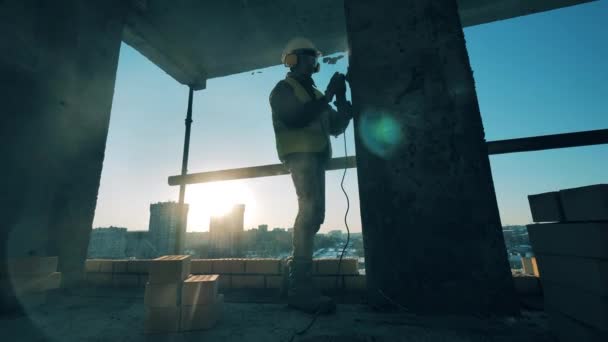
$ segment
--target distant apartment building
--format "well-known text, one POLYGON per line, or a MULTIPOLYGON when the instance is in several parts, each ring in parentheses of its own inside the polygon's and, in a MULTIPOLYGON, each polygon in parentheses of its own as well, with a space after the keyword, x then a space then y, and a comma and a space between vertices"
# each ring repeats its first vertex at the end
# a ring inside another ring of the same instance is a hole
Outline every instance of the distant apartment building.
POLYGON ((127 229, 119 227, 110 227, 106 228, 94 228, 91 233, 88 251, 88 258, 126 258, 125 254, 127 245, 127 229))
POLYGON ((158 202, 150 205, 149 238, 150 242, 154 249, 155 256, 174 254, 175 250, 177 231, 181 219, 184 218, 184 226, 187 222, 188 204, 184 204, 183 212, 180 208, 179 202, 158 202))
POLYGON ((193 258, 208 258, 209 236, 209 232, 186 232, 185 250, 185 254, 192 255, 193 258))
POLYGON ((127 231, 127 244, 125 253, 127 258, 132 258, 145 259, 152 258, 156 257, 155 248, 150 241, 148 231, 127 231))
POLYGON ((330 230, 326 235, 333 238, 338 238, 338 239, 342 238, 343 234, 344 233, 340 230, 336 229, 334 230, 330 230))
POLYGON ((243 252, 244 213, 245 209, 245 204, 239 204, 234 206, 227 214, 221 216, 211 217, 209 229, 209 257, 237 257, 242 256, 243 252))

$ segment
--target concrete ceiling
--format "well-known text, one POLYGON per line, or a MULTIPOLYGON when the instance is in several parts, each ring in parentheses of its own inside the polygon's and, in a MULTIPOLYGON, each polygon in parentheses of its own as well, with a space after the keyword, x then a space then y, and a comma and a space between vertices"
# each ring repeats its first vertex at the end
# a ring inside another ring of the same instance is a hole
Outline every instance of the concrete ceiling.
MULTIPOLYGON (((287 41, 296 36, 303 36, 311 39, 325 55, 347 50, 343 0, 233 0, 211 1, 189 0, 134 0, 133 9, 128 18, 122 39, 145 56, 179 82, 197 89, 204 89, 207 79, 258 69, 280 64, 280 55, 287 41)), ((462 25, 466 27, 593 1, 589 0, 458 0, 462 25)))

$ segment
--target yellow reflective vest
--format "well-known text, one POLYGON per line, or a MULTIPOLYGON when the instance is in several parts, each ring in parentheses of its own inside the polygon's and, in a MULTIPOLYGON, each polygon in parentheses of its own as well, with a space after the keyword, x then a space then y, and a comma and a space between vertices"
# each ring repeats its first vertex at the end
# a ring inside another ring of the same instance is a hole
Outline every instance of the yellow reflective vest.
MULTIPOLYGON (((277 151, 280 159, 291 153, 304 152, 322 152, 331 147, 329 137, 329 112, 323 112, 314 120, 304 127, 295 129, 291 129, 285 126, 280 120, 276 120, 273 115, 277 151)), ((303 104, 312 100, 311 96, 297 80, 291 77, 285 77, 286 83, 290 85, 293 90, 295 95, 303 104)), ((323 93, 315 88, 313 88, 316 99, 324 97, 323 93)))

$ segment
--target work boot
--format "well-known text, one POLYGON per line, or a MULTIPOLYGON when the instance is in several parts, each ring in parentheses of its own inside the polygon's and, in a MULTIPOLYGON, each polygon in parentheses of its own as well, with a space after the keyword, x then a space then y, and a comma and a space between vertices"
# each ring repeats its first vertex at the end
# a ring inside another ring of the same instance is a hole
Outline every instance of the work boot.
POLYGON ((312 280, 312 260, 303 260, 295 258, 289 262, 288 306, 301 311, 311 314, 325 314, 335 311, 336 305, 332 299, 326 296, 322 296, 318 290, 316 289, 312 280))

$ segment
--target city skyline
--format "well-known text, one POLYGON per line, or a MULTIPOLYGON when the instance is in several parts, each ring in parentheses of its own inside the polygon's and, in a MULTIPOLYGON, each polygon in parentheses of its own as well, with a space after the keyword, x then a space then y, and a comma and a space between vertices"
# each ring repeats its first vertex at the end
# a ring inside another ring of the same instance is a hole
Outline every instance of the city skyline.
MULTIPOLYGON (((478 99, 487 141, 604 128, 608 127, 608 117, 605 113, 608 71, 603 62, 608 59, 608 47, 599 40, 608 33, 601 16, 608 8, 605 1, 572 7, 468 28, 464 30, 475 79, 478 99)), ((136 230, 146 230, 148 205, 154 202, 177 199, 178 188, 167 186, 167 176, 179 174, 182 153, 187 90, 128 46, 123 45, 121 49, 112 114, 94 226, 121 226, 136 230)), ((268 93, 286 71, 282 65, 209 80, 206 89, 195 93, 189 171, 197 172, 277 163, 268 100, 268 93)), ((530 194, 606 182, 605 170, 608 165, 608 146, 585 147, 493 156, 490 159, 502 224, 525 224, 531 222, 526 195, 530 194)), ((291 227, 297 211, 297 204, 290 177, 281 176, 202 185, 188 186, 185 201, 190 204, 189 230, 208 230, 209 204, 215 204, 218 195, 240 192, 236 200, 246 202, 245 229, 266 222, 272 227, 291 227)), ((341 227, 346 203, 339 186, 342 171, 327 172, 327 216, 322 231, 341 227)), ((360 231, 356 169, 348 169, 345 184, 352 203, 348 221, 352 231, 360 231)), ((335 65, 322 64, 322 71, 314 77, 320 89, 324 89, 333 71, 346 72, 347 58, 341 58, 335 65)), ((331 139, 335 157, 343 156, 342 137, 331 139)), ((352 123, 346 131, 349 154, 354 152, 352 123)))

